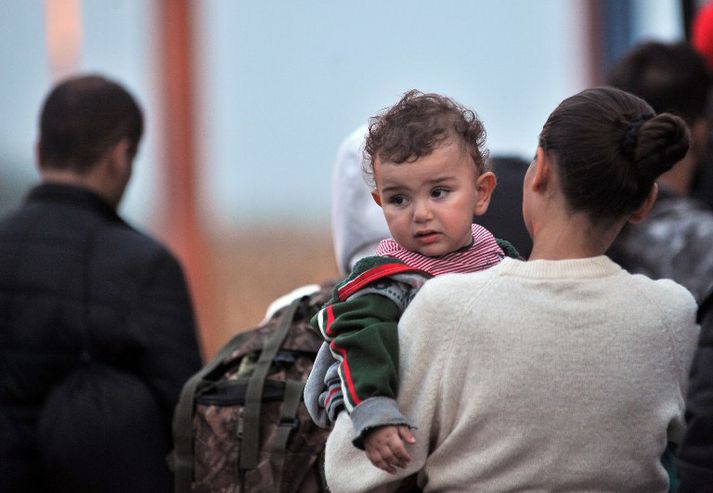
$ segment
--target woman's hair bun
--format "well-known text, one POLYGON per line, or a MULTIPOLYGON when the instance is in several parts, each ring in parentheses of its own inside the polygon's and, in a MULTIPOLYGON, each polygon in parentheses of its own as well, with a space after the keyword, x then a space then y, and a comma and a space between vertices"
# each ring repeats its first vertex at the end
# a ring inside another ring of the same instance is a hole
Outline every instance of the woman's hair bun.
POLYGON ((638 209, 650 194, 656 179, 684 157, 689 149, 688 129, 682 119, 669 113, 656 114, 645 100, 624 91, 610 87, 599 87, 587 89, 564 100, 549 116, 540 135, 540 147, 555 158, 563 192, 571 211, 586 212, 592 221, 609 221, 623 217, 638 209))
POLYGON ((662 113, 656 116, 645 114, 629 122, 624 140, 624 152, 634 165, 640 176, 657 176, 669 170, 687 154, 689 147, 689 134, 686 124, 681 118, 669 113, 662 113))

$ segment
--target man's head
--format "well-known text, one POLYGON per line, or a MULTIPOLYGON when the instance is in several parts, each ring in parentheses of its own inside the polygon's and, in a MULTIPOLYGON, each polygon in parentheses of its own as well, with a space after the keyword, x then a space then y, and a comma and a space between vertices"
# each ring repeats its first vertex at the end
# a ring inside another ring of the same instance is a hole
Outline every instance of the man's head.
POLYGON ((683 118, 690 127, 705 116, 711 79, 703 58, 687 43, 666 44, 659 42, 648 42, 636 46, 615 64, 608 76, 608 84, 640 97, 650 104, 656 113, 668 112, 683 118))
POLYGON ((650 104, 656 113, 671 113, 682 118, 690 128, 691 144, 689 155, 670 172, 662 176, 662 180, 671 190, 684 195, 690 194, 690 184, 703 158, 708 137, 709 125, 707 114, 711 80, 704 58, 685 42, 670 44, 658 42, 646 42, 635 47, 615 64, 608 77, 608 84, 640 97, 650 104))
POLYGON ((368 168, 364 171, 373 178, 373 197, 382 208, 391 234, 398 243, 407 249, 429 256, 440 256, 467 246, 472 242, 471 227, 473 216, 483 214, 487 209, 495 182, 495 175, 485 171, 486 151, 484 147, 485 132, 482 124, 472 111, 443 96, 410 91, 394 106, 382 114, 371 119, 365 149, 368 168))
POLYGON ((131 163, 137 152, 143 130, 143 115, 135 99, 119 84, 97 75, 89 75, 66 79, 54 87, 47 97, 42 108, 39 125, 39 140, 37 146, 38 164, 42 175, 87 177, 109 161, 115 161, 120 170, 111 169, 105 180, 106 184, 100 191, 115 205, 122 195, 131 172, 131 163))

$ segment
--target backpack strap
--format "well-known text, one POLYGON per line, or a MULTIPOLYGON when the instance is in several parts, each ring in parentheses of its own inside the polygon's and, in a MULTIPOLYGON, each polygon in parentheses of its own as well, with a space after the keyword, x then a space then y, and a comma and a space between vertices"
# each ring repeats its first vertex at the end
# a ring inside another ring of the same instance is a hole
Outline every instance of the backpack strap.
POLYGON ((287 442, 292 431, 296 430, 299 426, 299 421, 296 416, 303 395, 304 383, 296 380, 287 380, 286 385, 284 399, 279 423, 270 452, 270 459, 273 476, 274 488, 276 493, 280 493, 281 489, 284 462, 286 454, 287 442))
POLYGON ((200 385, 206 376, 214 370, 238 348, 254 335, 250 332, 244 332, 237 335, 231 340, 199 371, 187 380, 183 387, 174 413, 173 426, 174 449, 171 459, 175 476, 175 493, 190 493, 192 486, 194 467, 193 430, 193 417, 195 396, 200 385))
POLYGON ((400 262, 392 262, 379 265, 366 270, 357 276, 349 280, 340 286, 337 291, 338 301, 343 301, 353 294, 367 285, 380 279, 401 273, 418 271, 420 270, 400 262))
POLYGON ((308 297, 304 297, 294 301, 285 309, 278 327, 265 344, 252 374, 249 379, 246 392, 244 414, 238 428, 243 430, 238 465, 240 477, 244 477, 245 471, 255 468, 258 463, 260 443, 260 417, 264 382, 272 364, 274 358, 287 335, 294 319, 297 310, 308 297))

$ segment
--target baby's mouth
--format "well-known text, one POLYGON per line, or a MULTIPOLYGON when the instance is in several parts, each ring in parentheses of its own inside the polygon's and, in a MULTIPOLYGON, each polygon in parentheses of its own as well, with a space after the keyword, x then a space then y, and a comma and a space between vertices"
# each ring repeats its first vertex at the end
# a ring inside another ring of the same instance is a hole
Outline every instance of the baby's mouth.
POLYGON ((437 240, 439 235, 438 231, 432 231, 430 230, 428 231, 417 232, 415 235, 419 241, 429 243, 437 240))

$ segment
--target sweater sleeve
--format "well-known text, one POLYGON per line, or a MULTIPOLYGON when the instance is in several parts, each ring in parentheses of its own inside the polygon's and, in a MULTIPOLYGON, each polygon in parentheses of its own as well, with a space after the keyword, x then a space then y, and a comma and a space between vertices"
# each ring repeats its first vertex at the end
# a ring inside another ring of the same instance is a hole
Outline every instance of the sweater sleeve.
MULTIPOLYGON (((402 263, 386 257, 370 257, 360 261, 347 279, 337 287, 331 303, 326 306, 313 318, 312 323, 328 343, 331 352, 337 362, 336 369, 341 387, 337 389, 325 379, 324 384, 320 386, 319 401, 323 401, 327 416, 333 417, 343 405, 350 414, 354 428, 354 445, 361 449, 366 432, 374 428, 387 425, 412 426, 401 413, 396 403, 398 388, 398 349, 397 324, 402 312, 429 276, 402 263)), ((313 392, 317 387, 310 387, 313 392)))
POLYGON ((320 330, 325 340, 330 341, 330 349, 335 358, 340 362, 340 375, 345 393, 345 402, 349 411, 369 397, 378 396, 395 398, 398 390, 398 344, 396 326, 401 314, 397 306, 386 297, 374 294, 367 294, 329 305, 318 314, 320 330))
MULTIPOLYGON (((697 305, 692 295, 686 289, 667 280, 662 280, 658 282, 671 285, 677 292, 677 298, 672 295, 670 299, 676 299, 680 303, 673 305, 677 309, 669 308, 666 312, 666 317, 670 319, 670 324, 673 341, 675 370, 678 378, 678 384, 681 394, 681 402, 683 407, 689 386, 689 375, 700 332, 696 319, 696 313, 697 305)), ((668 441, 678 445, 681 441, 685 426, 682 418, 671 423, 668 432, 668 441)))

